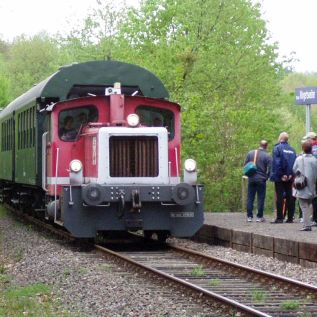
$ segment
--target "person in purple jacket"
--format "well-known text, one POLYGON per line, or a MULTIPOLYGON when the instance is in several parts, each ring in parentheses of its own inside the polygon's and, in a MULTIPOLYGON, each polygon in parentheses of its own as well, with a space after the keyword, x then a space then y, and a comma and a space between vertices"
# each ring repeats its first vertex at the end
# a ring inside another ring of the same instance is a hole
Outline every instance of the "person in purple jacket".
POLYGON ((292 194, 292 186, 294 174, 293 173, 293 167, 296 157, 296 152, 288 143, 289 135, 285 132, 283 132, 279 135, 278 142, 273 149, 272 162, 272 166, 270 180, 275 183, 276 204, 277 214, 276 219, 271 223, 283 223, 283 203, 284 197, 286 200, 286 205, 288 213, 287 223, 292 223, 294 215, 295 207, 295 199, 292 194))

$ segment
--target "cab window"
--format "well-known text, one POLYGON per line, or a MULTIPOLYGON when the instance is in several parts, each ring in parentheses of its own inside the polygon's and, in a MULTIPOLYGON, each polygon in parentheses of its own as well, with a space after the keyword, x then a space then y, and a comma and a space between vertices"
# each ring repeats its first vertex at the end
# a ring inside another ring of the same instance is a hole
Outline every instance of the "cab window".
POLYGON ((97 108, 93 105, 89 105, 77 108, 73 108, 61 111, 59 114, 59 123, 58 128, 59 138, 64 141, 75 141, 79 133, 83 126, 84 126, 90 122, 94 122, 98 121, 98 112, 97 108))
POLYGON ((166 127, 169 133, 169 138, 170 140, 174 138, 175 131, 174 126, 175 125, 174 120, 174 115, 172 111, 165 109, 148 106, 142 106, 144 105, 137 107, 136 112, 140 118, 140 123, 145 126, 154 127, 166 127))

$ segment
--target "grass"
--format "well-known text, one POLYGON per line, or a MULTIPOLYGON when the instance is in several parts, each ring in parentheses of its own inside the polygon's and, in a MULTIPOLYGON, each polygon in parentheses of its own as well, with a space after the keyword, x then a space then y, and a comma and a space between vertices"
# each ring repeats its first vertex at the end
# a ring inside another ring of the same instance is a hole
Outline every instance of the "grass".
POLYGON ((0 219, 6 218, 7 217, 7 213, 6 209, 2 206, 0 208, 0 219))
POLYGON ((197 277, 201 277, 205 275, 205 273, 202 266, 196 266, 196 268, 195 266, 191 272, 191 276, 197 277))
POLYGON ((42 316, 51 317, 56 316, 56 311, 54 307, 50 293, 50 289, 47 285, 38 283, 40 284, 34 284, 23 287, 11 287, 0 291, 0 316, 6 316, 10 317, 17 316, 42 316))
POLYGON ((6 271, 5 265, 2 263, 0 263, 0 273, 1 275, 5 273, 6 271))
POLYGON ((7 284, 8 285, 9 284, 11 279, 10 278, 6 273, 6 269, 4 264, 2 262, 0 265, 0 290, 5 288, 7 284))
POLYGON ((0 285, 0 316, 13 317, 19 316, 40 317, 53 317, 57 316, 64 317, 69 317, 74 316, 67 312, 59 306, 56 300, 54 301, 50 288, 47 284, 40 283, 28 285, 23 287, 19 286, 4 288, 0 285))
POLYGON ((267 296, 266 292, 264 290, 258 289, 254 289, 251 294, 252 298, 252 301, 255 302, 264 302, 266 300, 267 296))
POLYGON ((112 265, 108 264, 100 264, 99 266, 98 264, 98 269, 102 271, 109 272, 113 271, 112 270, 112 265))
POLYGON ((4 264, 0 264, 0 316, 11 317, 21 316, 38 317, 53 317, 57 316, 62 317, 67 317, 76 316, 69 313, 60 305, 58 301, 54 299, 51 289, 48 285, 41 283, 37 283, 24 286, 16 286, 12 284, 12 277, 6 274, 6 269, 4 264))
POLYGON ((17 262, 18 262, 22 260, 24 256, 24 253, 22 249, 17 249, 14 253, 13 257, 16 263, 17 262))
POLYGON ((288 310, 297 310, 300 306, 301 305, 300 301, 296 300, 286 300, 282 302, 281 305, 282 308, 288 310))
POLYGON ((4 274, 0 274, 0 288, 1 288, 5 285, 9 283, 10 283, 11 279, 9 275, 4 274))
POLYGON ((63 273, 65 277, 72 275, 71 274, 71 270, 67 268, 63 270, 65 271, 63 273))
POLYGON ((84 275, 88 273, 89 271, 87 268, 81 267, 78 272, 82 275, 84 275))
POLYGON ((303 317, 313 317, 312 313, 305 310, 305 311, 299 313, 298 316, 303 317))
POLYGON ((221 284, 221 280, 217 278, 213 279, 211 279, 208 283, 209 286, 219 286, 221 284))

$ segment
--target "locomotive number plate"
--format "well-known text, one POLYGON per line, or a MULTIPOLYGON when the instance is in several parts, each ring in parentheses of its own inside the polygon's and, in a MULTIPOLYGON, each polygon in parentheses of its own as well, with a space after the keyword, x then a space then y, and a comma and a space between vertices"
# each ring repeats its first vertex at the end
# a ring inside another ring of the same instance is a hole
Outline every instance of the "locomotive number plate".
POLYGON ((170 212, 170 217, 173 218, 187 218, 194 217, 194 212, 170 212))

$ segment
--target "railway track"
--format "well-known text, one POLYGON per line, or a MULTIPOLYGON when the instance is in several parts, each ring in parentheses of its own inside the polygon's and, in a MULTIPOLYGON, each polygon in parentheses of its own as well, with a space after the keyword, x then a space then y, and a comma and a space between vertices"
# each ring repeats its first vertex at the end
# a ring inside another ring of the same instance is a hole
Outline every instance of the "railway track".
MULTIPOLYGON (((95 245, 96 249, 104 255, 131 267, 139 272, 151 277, 155 276, 160 282, 167 283, 171 288, 182 289, 182 291, 209 304, 211 308, 211 316, 297 316, 308 317, 317 316, 317 287, 269 273, 250 268, 203 254, 195 251, 179 247, 173 244, 162 245, 154 244, 147 245, 143 243, 124 245, 125 249, 117 251, 118 245, 112 245, 110 249, 100 245, 95 245), (218 311, 216 315, 212 312, 218 311)), ((18 216, 33 224, 69 240, 75 240, 68 233, 29 215, 18 213, 18 216)))
POLYGON ((317 287, 279 276, 218 259, 193 251, 168 244, 166 248, 147 251, 140 250, 124 251, 114 251, 99 245, 94 246, 100 251, 108 256, 114 257, 134 267, 139 271, 145 271, 153 277, 166 280, 177 288, 181 287, 184 292, 189 292, 214 303, 217 307, 222 306, 224 314, 240 316, 317 316, 317 287))

